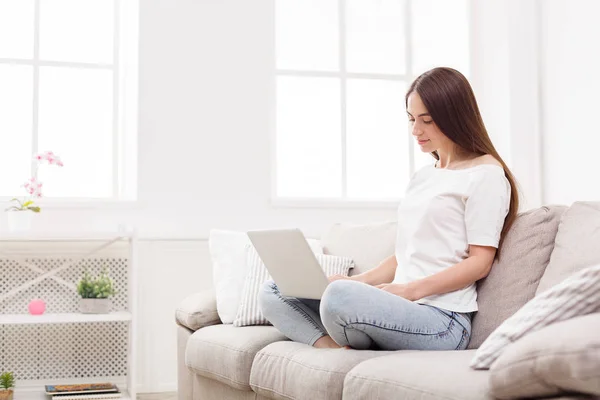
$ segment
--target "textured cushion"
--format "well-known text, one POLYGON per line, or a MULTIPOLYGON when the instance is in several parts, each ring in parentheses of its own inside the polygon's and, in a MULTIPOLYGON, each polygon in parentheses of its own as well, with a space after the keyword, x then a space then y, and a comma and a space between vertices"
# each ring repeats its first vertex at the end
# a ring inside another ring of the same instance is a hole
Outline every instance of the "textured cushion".
MULTIPOLYGON (((272 279, 267 269, 255 248, 250 246, 247 248, 247 262, 249 270, 244 285, 240 304, 233 325, 238 326, 263 325, 269 324, 268 320, 263 316, 258 304, 258 298, 261 287, 268 280, 272 279)), ((354 266, 353 260, 347 257, 342 257, 330 255, 316 254, 316 258, 327 276, 339 274, 339 275, 348 276, 349 272, 354 266)))
POLYGON ((196 293, 189 296, 184 299, 176 310, 176 322, 194 331, 203 327, 220 323, 216 307, 216 300, 214 291, 210 290, 207 290, 202 292, 196 293))
POLYGON ((526 335, 531 333, 551 324, 569 319, 578 316, 589 314, 600 310, 600 264, 582 270, 537 296, 507 320, 491 334, 477 351, 470 365, 477 369, 488 369, 508 346, 526 335))
POLYGON ((502 399, 556 395, 564 391, 571 391, 600 395, 600 313, 595 313, 554 324, 529 335, 509 346, 490 371, 491 375, 490 380, 491 392, 497 397, 502 399))
POLYGON ((307 345, 293 342, 278 342, 270 345, 261 350, 255 357, 250 378, 250 385, 255 392, 268 397, 318 400, 341 399, 344 379, 346 373, 361 362, 370 358, 379 357, 393 353, 385 351, 366 351, 331 349, 317 349, 307 345))
POLYGON ((577 271, 588 266, 600 263, 600 208, 600 202, 575 202, 563 215, 556 237, 555 246, 549 263, 537 289, 536 294, 541 293, 577 271))
POLYGON ((348 257, 354 259, 355 267, 352 271, 352 275, 362 273, 375 267, 386 258, 394 254, 397 226, 396 222, 392 221, 388 222, 375 223, 362 225, 342 223, 334 224, 322 237, 322 242, 325 254, 329 254, 348 257))
POLYGON ((475 400, 491 399, 488 393, 489 381, 489 371, 474 371, 469 368, 468 363, 475 350, 464 351, 399 351, 395 354, 365 361, 353 369, 347 374, 344 382, 343 395, 343 400, 376 400, 380 399, 427 400, 449 399, 462 400, 477 399, 475 400))
POLYGON ((247 234, 243 232, 238 232, 218 230, 211 230, 209 238, 209 247, 212 264, 213 274, 213 283, 215 290, 218 315, 224 324, 232 323, 235 318, 240 299, 244 278, 247 272, 246 259, 246 245, 250 243, 247 234))
MULTIPOLYGON (((210 231, 209 242, 209 247, 213 270, 213 283, 215 290, 217 308, 219 317, 224 324, 230 324, 235 320, 241 297, 243 287, 248 268, 246 261, 247 246, 252 246, 250 241, 246 232, 229 231, 214 229, 210 231)), ((308 239, 309 244, 315 253, 322 253, 323 249, 319 241, 314 239, 308 239)))
POLYGON ((540 280, 549 261, 561 216, 567 207, 563 206, 543 207, 519 214, 513 226, 505 238, 500 259, 496 260, 488 276, 477 283, 478 303, 479 311, 475 314, 472 324, 472 333, 468 349, 478 348, 489 335, 493 331, 505 320, 513 314, 533 297, 540 280))
POLYGON ((240 390, 250 390, 249 382, 251 366, 256 353, 270 343, 287 339, 272 326, 256 326, 237 328, 229 324, 209 326, 196 331, 189 339, 186 351, 185 360, 186 366, 192 369, 195 373, 205 377, 214 379, 240 390))

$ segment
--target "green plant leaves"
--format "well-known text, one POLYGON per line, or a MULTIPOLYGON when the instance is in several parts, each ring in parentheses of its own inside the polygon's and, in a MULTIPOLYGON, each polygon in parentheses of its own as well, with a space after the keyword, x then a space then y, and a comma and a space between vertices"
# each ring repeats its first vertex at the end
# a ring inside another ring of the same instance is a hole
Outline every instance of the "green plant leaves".
POLYGON ((14 376, 12 372, 5 372, 0 375, 0 387, 1 387, 6 390, 10 389, 10 388, 14 387, 14 376))
POLYGON ((35 213, 37 213, 41 212, 41 208, 38 206, 33 206, 34 202, 33 200, 30 200, 23 202, 16 198, 13 198, 9 201, 14 202, 18 202, 18 207, 17 205, 13 205, 5 209, 5 211, 25 211, 29 210, 35 213))
POLYGON ((98 277, 94 279, 89 274, 87 270, 84 273, 84 275, 78 284, 77 289, 78 294, 83 298, 107 298, 112 295, 116 294, 112 281, 108 275, 107 269, 105 267, 98 277))

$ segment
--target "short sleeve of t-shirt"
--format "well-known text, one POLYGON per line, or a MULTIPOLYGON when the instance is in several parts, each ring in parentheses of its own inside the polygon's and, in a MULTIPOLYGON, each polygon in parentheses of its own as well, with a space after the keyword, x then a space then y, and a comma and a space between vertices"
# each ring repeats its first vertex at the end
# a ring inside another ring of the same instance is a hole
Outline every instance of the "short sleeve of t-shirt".
POLYGON ((508 213, 510 202, 511 190, 509 182, 505 176, 503 170, 499 168, 487 168, 472 174, 468 197, 465 204, 465 221, 468 244, 485 246, 498 247, 505 218, 508 213))

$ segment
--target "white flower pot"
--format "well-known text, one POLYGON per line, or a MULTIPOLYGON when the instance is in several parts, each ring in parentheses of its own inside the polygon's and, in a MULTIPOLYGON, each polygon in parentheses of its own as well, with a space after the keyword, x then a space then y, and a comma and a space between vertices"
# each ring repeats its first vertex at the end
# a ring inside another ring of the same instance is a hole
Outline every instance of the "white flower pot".
POLYGON ((24 232, 29 231, 31 227, 34 214, 32 211, 7 211, 8 225, 9 231, 14 232, 24 232))
POLYGON ((112 306, 112 302, 110 298, 80 298, 80 312, 88 314, 99 314, 110 313, 112 306))

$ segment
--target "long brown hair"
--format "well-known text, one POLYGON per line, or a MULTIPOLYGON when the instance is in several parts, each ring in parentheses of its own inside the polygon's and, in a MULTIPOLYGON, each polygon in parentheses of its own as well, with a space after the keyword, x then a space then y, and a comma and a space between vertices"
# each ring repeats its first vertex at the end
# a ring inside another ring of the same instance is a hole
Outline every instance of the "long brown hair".
MULTIPOLYGON (((433 69, 422 74, 412 83, 405 98, 407 108, 409 95, 414 92, 418 93, 429 114, 442 133, 458 146, 462 150, 479 156, 489 154, 500 162, 511 187, 511 196, 509 210, 505 219, 496 256, 499 258, 501 248, 506 234, 513 224, 517 216, 519 205, 519 196, 515 178, 493 145, 484 124, 472 89, 467 79, 457 70, 442 67, 433 69)), ((440 160, 436 151, 432 155, 435 159, 440 160)))

